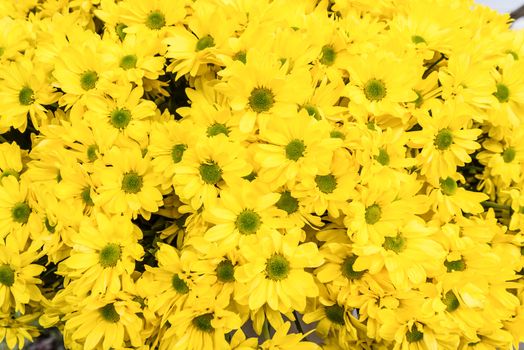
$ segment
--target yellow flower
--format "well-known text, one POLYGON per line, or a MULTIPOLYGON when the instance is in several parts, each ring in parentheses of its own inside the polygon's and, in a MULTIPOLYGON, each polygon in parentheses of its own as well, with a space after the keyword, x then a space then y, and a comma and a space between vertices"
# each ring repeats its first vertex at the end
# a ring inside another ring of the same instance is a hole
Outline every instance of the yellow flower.
POLYGON ((270 308, 284 313, 293 309, 303 313, 306 306, 306 297, 318 297, 318 288, 315 283, 312 275, 303 269, 318 266, 324 261, 315 244, 311 242, 299 244, 299 232, 289 232, 284 236, 277 232, 272 232, 266 236, 258 239, 247 240, 240 248, 241 253, 247 261, 236 269, 235 276, 238 281, 244 283, 244 290, 237 300, 240 304, 247 304, 251 310, 255 310, 267 303, 270 308))
POLYGON ((110 217, 99 213, 92 219, 85 219, 80 226, 78 234, 72 237, 73 248, 68 258, 59 264, 58 273, 62 275, 68 280, 73 281, 73 292, 79 296, 85 295, 90 291, 94 294, 109 292, 116 293, 120 291, 123 284, 127 283, 135 268, 135 261, 141 260, 144 253, 142 246, 137 241, 143 236, 139 228, 132 223, 129 218, 122 216, 114 216, 110 217))
POLYGON ((229 104, 234 111, 239 111, 243 113, 239 125, 240 131, 247 133, 253 131, 258 118, 260 124, 265 124, 262 116, 268 114, 286 118, 292 117, 296 115, 297 106, 307 99, 307 90, 294 88, 298 86, 310 86, 311 77, 307 70, 300 68, 295 69, 288 72, 289 62, 282 64, 277 57, 269 53, 251 49, 246 52, 246 63, 239 61, 234 61, 218 74, 222 77, 221 83, 217 84, 216 89, 224 94, 229 100, 229 104))
POLYGON ((277 193, 265 192, 248 182, 242 182, 235 186, 221 191, 220 196, 216 203, 210 204, 203 215, 204 220, 214 225, 207 230, 204 234, 204 238, 209 241, 218 243, 222 248, 227 250, 236 248, 251 235, 256 235, 259 237, 265 237, 283 225, 279 221, 280 212, 274 206, 279 197, 277 193))
POLYGON ((217 135, 216 137, 200 139, 196 140, 194 147, 187 149, 184 153, 184 155, 173 178, 175 192, 183 202, 189 203, 195 211, 218 196, 219 189, 227 185, 232 186, 237 183, 243 177, 249 175, 252 169, 245 159, 245 153, 243 148, 238 143, 230 141, 225 135, 217 135))
POLYGON ((272 338, 266 341, 260 345, 260 349, 264 349, 295 350, 319 350, 322 348, 320 346, 312 342, 302 340, 310 333, 302 334, 288 334, 291 324, 290 322, 285 322, 282 326, 278 328, 272 338))
POLYGON ((411 143, 410 147, 423 148, 417 157, 422 167, 421 174, 426 176, 429 182, 435 185, 438 184, 438 180, 455 174, 457 166, 462 166, 472 161, 470 154, 481 146, 475 141, 481 133, 481 129, 469 128, 470 117, 465 114, 463 110, 457 109, 450 105, 442 105, 438 108, 432 109, 432 116, 421 114, 416 118, 423 130, 410 132, 411 143))
POLYGON ((44 269, 42 265, 33 264, 39 257, 37 251, 38 247, 32 245, 28 248, 21 250, 14 244, 7 240, 6 244, 0 244, 0 309, 2 313, 10 313, 11 309, 24 315, 27 306, 31 301, 38 302, 43 298, 37 284, 41 283, 39 276, 44 269))
POLYGON ((169 28, 180 23, 184 18, 186 14, 186 10, 184 4, 176 1, 166 0, 154 0, 146 2, 139 0, 126 0, 119 3, 120 18, 121 22, 116 24, 116 32, 122 37, 128 33, 135 33, 144 32, 155 37, 164 37, 169 28))
POLYGON ((498 70, 493 70, 492 74, 495 79, 495 86, 492 93, 497 101, 493 103, 495 107, 489 110, 489 120, 495 126, 518 127, 522 124, 522 120, 521 114, 523 110, 524 98, 524 80, 522 77, 524 73, 524 66, 511 60, 502 65, 498 70))
POLYGON ((162 202, 162 195, 157 187, 159 184, 158 176, 153 172, 150 162, 150 158, 147 154, 143 157, 140 149, 136 146, 129 148, 121 148, 113 147, 96 166, 95 175, 95 184, 102 184, 96 188, 96 195, 91 196, 95 205, 110 213, 117 214, 132 215, 135 219, 139 213, 148 219, 152 213, 157 211, 162 202))
POLYGON ((25 156, 26 152, 21 150, 19 146, 15 142, 9 143, 5 142, 0 144, 0 179, 7 176, 13 176, 19 179, 20 174, 22 170, 23 166, 22 156, 25 156))
POLYGON ((31 342, 37 337, 38 333, 37 327, 33 325, 39 314, 30 314, 14 317, 8 314, 0 314, 0 341, 7 345, 8 348, 13 349, 17 348, 19 349, 23 348, 27 341, 31 342))
POLYGON ((273 116, 268 119, 267 126, 260 130, 260 143, 254 144, 255 152, 255 161, 262 166, 257 176, 263 181, 274 186, 281 186, 286 184, 292 189, 295 183, 307 175, 315 176, 319 174, 325 175, 330 173, 330 167, 334 150, 341 145, 341 140, 337 138, 331 138, 329 123, 325 120, 318 121, 308 115, 305 111, 292 114, 289 119, 273 116))
POLYGON ((99 296, 95 295, 80 299, 76 303, 74 310, 65 317, 64 331, 66 338, 70 336, 72 341, 81 343, 83 349, 87 350, 98 349, 108 350, 118 348, 123 348, 128 342, 134 347, 138 347, 144 344, 142 337, 143 320, 138 315, 141 311, 140 304, 132 299, 133 296, 123 292, 116 294, 111 294, 99 296))
POLYGON ((29 115, 33 125, 37 128, 47 121, 46 109, 45 105, 50 105, 58 101, 59 95, 54 90, 50 83, 45 66, 34 64, 29 58, 25 58, 18 61, 10 63, 8 67, 3 68, 0 72, 0 80, 2 83, 0 86, 0 106, 4 118, 0 127, 12 127, 24 132, 27 126, 27 116, 29 115))
POLYGON ((0 14, 0 27, 4 29, 0 34, 0 61, 2 65, 10 61, 16 61, 24 54, 22 54, 29 46, 30 31, 28 26, 28 22, 9 16, 4 16, 4 14, 0 14))

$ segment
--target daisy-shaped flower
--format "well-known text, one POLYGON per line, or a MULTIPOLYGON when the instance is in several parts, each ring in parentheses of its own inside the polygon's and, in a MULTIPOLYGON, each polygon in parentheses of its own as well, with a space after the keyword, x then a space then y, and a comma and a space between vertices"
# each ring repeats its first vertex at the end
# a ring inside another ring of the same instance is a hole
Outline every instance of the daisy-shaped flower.
POLYGON ((283 117, 291 117, 295 115, 299 104, 307 99, 307 89, 296 89, 296 86, 311 86, 309 73, 303 69, 288 70, 289 63, 282 64, 277 56, 252 49, 246 53, 246 64, 236 60, 218 74, 222 77, 222 82, 215 87, 227 96, 234 111, 242 111, 243 115, 240 120, 239 127, 242 132, 250 132, 254 129, 257 117, 262 114, 271 114, 283 117))
POLYGON ((2 81, 0 88, 0 106, 3 118, 1 127, 12 127, 21 131, 25 131, 27 124, 28 116, 30 117, 33 125, 38 129, 41 124, 47 122, 46 105, 50 105, 58 101, 59 94, 54 91, 49 79, 49 75, 44 66, 35 65, 29 58, 25 58, 18 61, 10 63, 8 67, 3 68, 0 72, 0 81, 2 81))
POLYGON ((220 188, 226 185, 232 186, 240 181, 242 177, 249 175, 252 169, 250 164, 246 161, 246 155, 243 148, 239 143, 230 141, 225 135, 217 135, 216 137, 210 138, 203 138, 196 140, 194 146, 185 151, 183 159, 179 164, 178 169, 173 178, 173 183, 175 191, 182 201, 190 204, 194 210, 198 209, 204 204, 217 197, 220 188))
POLYGON ((186 14, 185 2, 181 0, 174 1, 170 0, 154 0, 145 2, 140 0, 127 0, 119 3, 120 18, 121 22, 120 30, 121 34, 145 32, 150 35, 159 37, 163 37, 169 28, 181 23, 186 14))
POLYGON ((142 311, 139 303, 133 299, 133 295, 128 294, 124 292, 104 295, 96 295, 86 298, 78 300, 76 307, 69 313, 65 316, 64 334, 67 340, 70 336, 72 341, 83 343, 83 349, 87 350, 98 349, 106 350, 126 347, 129 344, 134 347, 138 347, 144 344, 144 340, 142 336, 144 322, 138 315, 142 311))
POLYGON ((341 145, 341 139, 330 137, 330 124, 324 120, 318 121, 308 115, 305 111, 293 114, 291 118, 283 118, 272 115, 268 120, 267 127, 262 128, 260 134, 260 142, 254 145, 255 151, 255 161, 261 165, 261 170, 258 175, 263 182, 276 186, 287 184, 291 187, 300 179, 307 175, 315 176, 319 174, 329 174, 333 153, 337 146, 341 145))
POLYGON ((176 350, 226 349, 230 346, 223 335, 241 327, 241 321, 239 315, 227 309, 229 300, 228 298, 216 298, 212 295, 205 295, 178 312, 172 315, 169 319, 171 326, 162 337, 159 348, 161 350, 171 349, 176 350))
POLYGON ((296 231, 288 232, 286 236, 274 231, 266 236, 258 239, 255 236, 240 247, 240 251, 245 259, 245 263, 238 267, 235 272, 236 279, 244 284, 244 289, 237 301, 242 304, 248 305, 251 310, 255 310, 267 303, 270 308, 285 313, 293 309, 301 312, 305 310, 307 297, 317 297, 319 292, 312 275, 303 269, 318 266, 324 261, 315 244, 311 242, 299 244, 300 233, 296 231))
POLYGON ((141 260, 144 253, 143 247, 137 242, 142 236, 140 229, 132 223, 129 217, 119 216, 113 216, 109 217, 98 212, 92 219, 88 218, 81 223, 78 233, 71 237, 73 246, 69 257, 59 264, 58 273, 65 276, 67 280, 75 283, 74 293, 80 296, 86 295, 89 290, 93 294, 102 294, 106 292, 116 293, 120 291, 123 283, 128 282, 135 268, 135 261, 141 260))
POLYGON ((0 144, 0 179, 6 176, 15 176, 18 180, 23 167, 22 156, 26 153, 22 151, 17 143, 13 142, 12 143, 4 142, 0 144))
POLYGON ((156 212, 162 203, 162 195, 158 188, 159 182, 158 176, 154 173, 150 163, 150 157, 146 154, 144 158, 140 149, 136 145, 131 148, 123 148, 113 147, 104 157, 96 167, 95 175, 96 175, 95 183, 100 184, 97 188, 97 194, 92 197, 95 204, 109 213, 131 215, 136 218, 139 213, 146 218, 149 218, 152 212, 156 212))
POLYGON ((261 344, 259 348, 262 350, 268 350, 276 348, 280 350, 319 350, 322 348, 314 342, 310 342, 304 339, 310 332, 304 334, 288 333, 291 326, 291 322, 285 322, 281 327, 277 328, 275 333, 272 338, 267 340, 261 344))
POLYGON ((45 268, 37 264, 33 264, 38 258, 37 248, 33 244, 28 250, 25 246, 21 251, 13 241, 7 240, 6 244, 0 244, 0 310, 4 313, 9 313, 12 309, 24 315, 26 305, 31 301, 39 302, 42 297, 40 290, 37 285, 41 283, 38 277, 45 268))
POLYGON ((205 232, 204 237, 208 241, 216 242, 226 250, 233 249, 243 242, 246 237, 250 235, 256 235, 260 237, 266 236, 281 226, 278 219, 280 212, 273 206, 279 198, 278 194, 270 192, 265 192, 251 183, 244 181, 233 187, 228 188, 221 191, 218 201, 207 207, 203 217, 208 222, 215 224, 205 232))
POLYGON ((139 142, 143 143, 149 131, 150 126, 149 122, 149 118, 155 115, 157 109, 154 102, 142 99, 144 92, 143 88, 139 87, 134 88, 130 82, 114 90, 113 90, 110 97, 101 97, 93 98, 88 107, 89 112, 86 113, 85 118, 93 128, 103 126, 111 131, 110 136, 114 141, 119 137, 128 137, 139 142))

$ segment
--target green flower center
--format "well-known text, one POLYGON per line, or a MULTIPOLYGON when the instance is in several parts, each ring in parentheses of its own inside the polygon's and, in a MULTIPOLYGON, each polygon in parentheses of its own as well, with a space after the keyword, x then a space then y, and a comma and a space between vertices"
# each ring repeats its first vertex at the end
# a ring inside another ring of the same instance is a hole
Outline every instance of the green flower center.
POLYGON ((345 134, 342 132, 338 130, 334 130, 330 132, 330 137, 333 138, 338 138, 344 140, 345 138, 345 134))
POLYGON ((18 99, 19 97, 19 103, 22 105, 26 105, 24 106, 31 105, 34 101, 34 91, 30 88, 26 86, 22 88, 19 92, 18 99))
POLYGON ((222 282, 226 283, 229 282, 233 282, 235 281, 234 272, 234 267, 232 263, 229 259, 228 259, 221 261, 218 265, 216 269, 217 279, 222 282))
POLYGON ((416 325, 413 325, 410 331, 409 329, 406 334, 406 338, 409 343, 412 343, 420 341, 423 339, 423 333, 419 331, 418 330, 416 325))
POLYGON ((384 148, 380 148, 379 151, 379 153, 375 158, 381 165, 386 166, 389 164, 390 160, 389 154, 387 152, 384 148))
POLYGON ((294 139, 288 143, 285 148, 286 153, 286 157, 290 160, 296 161, 300 158, 303 157, 306 147, 305 143, 301 140, 297 139, 294 139))
POLYGON ((158 30, 165 26, 166 22, 165 21, 165 17, 163 13, 157 10, 158 11, 151 11, 147 17, 145 25, 150 29, 154 30, 158 30))
POLYGON ((0 175, 0 179, 9 176, 14 176, 18 181, 19 177, 19 173, 16 170, 12 169, 5 169, 0 175))
POLYGON ((458 187, 457 182, 450 177, 445 178, 447 179, 441 179, 440 182, 440 186, 441 190, 444 195, 449 196, 453 195, 456 191, 458 187))
POLYGON ((366 97, 369 101, 379 101, 383 99, 387 94, 387 90, 385 85, 383 81, 382 80, 374 79, 370 79, 364 86, 364 93, 366 97))
POLYGON ((379 205, 377 204, 373 204, 365 209, 365 220, 367 224, 372 225, 376 223, 380 220, 381 216, 381 209, 379 205))
POLYGON ((367 270, 361 271, 356 271, 352 268, 355 262, 358 257, 354 255, 351 255, 347 257, 346 258, 341 265, 341 269, 342 275, 348 279, 359 279, 363 276, 366 271, 367 270))
POLYGON ((118 108, 111 112, 110 119, 112 126, 118 129, 122 129, 126 128, 129 124, 131 120, 131 113, 128 109, 122 108, 123 109, 118 108))
POLYGON ((283 192, 282 192, 280 197, 276 204, 276 207, 287 212, 288 214, 292 214, 296 212, 297 211, 299 206, 298 204, 298 200, 291 195, 290 191, 285 191, 283 192))
POLYGON ((120 316, 116 310, 113 303, 110 303, 99 309, 101 315, 104 320, 111 323, 116 323, 120 320, 120 316))
POLYGON ((320 120, 321 119, 319 110, 318 109, 318 108, 312 105, 308 104, 303 107, 308 113, 308 115, 316 119, 316 120, 320 120))
POLYGON ((57 225, 57 224, 52 225, 47 216, 44 222, 46 229, 51 233, 55 233, 55 229, 57 225))
POLYGON ((121 189, 126 193, 131 194, 137 193, 141 190, 143 185, 143 181, 142 177, 135 172, 129 172, 124 174, 122 181, 121 189))
POLYGON ((98 159, 97 151, 99 150, 98 146, 95 144, 94 144, 87 147, 87 152, 86 150, 87 157, 90 162, 94 162, 97 158, 98 159))
POLYGON ((213 313, 205 313, 207 314, 200 315, 196 317, 192 320, 192 324, 199 330, 206 333, 212 333, 214 328, 213 328, 211 324, 211 322, 213 319, 213 313))
POLYGON ((453 137, 452 132, 448 129, 441 129, 437 134, 434 140, 434 145, 440 150, 445 150, 449 148, 452 145, 453 141, 453 137))
POLYGON ((207 135, 208 137, 212 137, 221 134, 225 134, 223 135, 229 136, 229 128, 224 124, 219 123, 217 122, 207 128, 207 135))
POLYGON ((180 162, 182 159, 184 153, 187 148, 187 145, 183 144, 177 144, 172 147, 171 154, 172 159, 175 164, 180 162))
POLYGON ((318 175, 315 177, 315 181, 318 188, 321 192, 327 194, 331 193, 335 190, 337 186, 337 182, 335 176, 331 174, 327 174, 329 175, 318 175))
POLYGON ((398 236, 392 237, 389 236, 385 237, 385 240, 383 244, 383 249, 393 251, 398 254, 402 252, 405 248, 406 244, 406 239, 404 238, 399 234, 398 236))
POLYGON ((246 64, 247 60, 247 56, 245 51, 240 51, 233 55, 233 60, 242 62, 242 63, 246 64))
POLYGON ((254 234, 256 233, 262 223, 260 215, 253 211, 254 210, 246 209, 240 213, 237 217, 235 224, 240 233, 245 235, 254 234))
POLYGON ((31 209, 28 204, 24 202, 22 202, 15 204, 15 205, 11 210, 12 221, 22 224, 26 224, 28 221, 31 211, 31 209))
POLYGON ((289 262, 283 255, 279 254, 275 254, 266 260, 266 274, 268 278, 272 280, 277 281, 285 279, 288 275, 290 271, 290 266, 289 262))
POLYGON ((86 206, 93 206, 94 204, 94 203, 90 195, 90 190, 92 189, 88 186, 82 190, 81 195, 82 200, 86 206))
POLYGON ((411 39, 414 44, 425 43, 426 43, 426 40, 422 37, 418 35, 413 35, 411 38, 411 39))
POLYGON ((128 27, 127 25, 122 23, 118 23, 115 27, 115 30, 120 40, 123 41, 126 35, 126 34, 124 31, 124 29, 128 27))
POLYGON ((122 254, 121 248, 118 244, 114 243, 109 243, 102 248, 99 253, 99 261, 101 266, 105 268, 111 267, 115 267, 120 259, 122 254))
POLYGON ((5 264, 4 265, 0 265, 0 284, 1 284, 7 287, 10 287, 14 284, 14 280, 15 276, 14 271, 9 265, 5 264))
POLYGON ((215 163, 214 162, 210 162, 208 163, 204 163, 200 165, 199 170, 201 177, 204 182, 208 184, 213 185, 217 184, 222 178, 222 171, 219 166, 215 163))
POLYGON ((320 62, 325 65, 330 66, 334 63, 337 55, 333 47, 329 45, 324 45, 322 48, 320 62))
POLYGON ((133 54, 129 54, 131 55, 124 55, 120 61, 120 67, 126 70, 134 68, 136 68, 137 60, 137 56, 133 54))
POLYGON ((345 312, 344 308, 343 308, 337 304, 333 304, 335 305, 327 306, 325 308, 325 314, 328 319, 329 320, 333 323, 340 325, 345 325, 345 320, 344 318, 345 312))
POLYGON ((509 101, 510 93, 509 89, 505 84, 499 83, 496 85, 497 90, 493 95, 497 98, 500 103, 504 103, 509 101))
POLYGON ((447 272, 458 271, 464 271, 466 268, 466 264, 463 258, 459 260, 449 261, 444 261, 444 265, 446 266, 447 270, 447 272))
POLYGON ((180 294, 186 294, 189 292, 189 288, 185 281, 178 276, 178 274, 175 274, 172 278, 172 286, 175 291, 180 294))
POLYGON ((269 111, 272 107, 274 103, 274 96, 270 89, 259 87, 253 89, 250 95, 249 100, 249 105, 252 110, 258 113, 269 111))
POLYGON ((510 148, 505 149, 503 153, 502 154, 503 159, 505 163, 509 163, 513 161, 514 160, 516 156, 516 152, 514 148, 512 147, 508 147, 510 148))
POLYGON ((215 45, 214 38, 209 35, 205 35, 207 36, 204 36, 197 41, 195 49, 197 51, 201 51, 207 48, 214 47, 215 45))
POLYGON ((98 80, 98 74, 94 71, 88 70, 90 71, 85 71, 80 77, 80 84, 83 90, 87 91, 92 89, 95 88, 96 84, 98 80))
POLYGON ((451 312, 455 311, 459 306, 460 304, 458 299, 454 293, 452 292, 454 291, 449 290, 442 299, 442 301, 446 306, 446 311, 451 312))

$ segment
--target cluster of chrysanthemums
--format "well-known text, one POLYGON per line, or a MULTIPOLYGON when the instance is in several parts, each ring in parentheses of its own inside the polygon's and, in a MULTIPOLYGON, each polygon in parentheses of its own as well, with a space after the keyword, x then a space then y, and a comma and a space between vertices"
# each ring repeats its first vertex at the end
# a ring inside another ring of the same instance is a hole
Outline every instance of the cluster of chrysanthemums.
POLYGON ((45 328, 58 327, 68 349, 288 349, 511 349, 524 335, 524 33, 509 30, 509 18, 473 4, 473 0, 0 0, 0 340, 9 348, 20 348, 45 328), (312 342, 312 333, 302 331, 298 319, 313 326, 322 346, 312 342), (259 337, 246 336, 250 327, 259 337), (294 322, 299 332, 289 330, 294 322))

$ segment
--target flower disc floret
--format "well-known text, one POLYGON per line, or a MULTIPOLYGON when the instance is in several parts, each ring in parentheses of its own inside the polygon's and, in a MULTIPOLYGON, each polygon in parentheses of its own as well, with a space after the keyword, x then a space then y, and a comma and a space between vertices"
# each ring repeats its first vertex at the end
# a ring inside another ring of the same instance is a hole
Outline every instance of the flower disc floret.
POLYGON ((11 287, 14 283, 15 274, 13 269, 9 266, 9 265, 5 264, 4 265, 0 265, 0 284, 5 286, 7 287, 11 287))
POLYGON ((34 91, 30 88, 26 86, 21 89, 18 96, 20 104, 23 105, 30 105, 35 101, 34 98, 34 91))
POLYGON ((382 80, 375 79, 371 79, 365 83, 364 88, 364 93, 366 97, 369 101, 379 101, 386 97, 387 93, 387 89, 386 86, 382 80))
POLYGON ((136 65, 138 60, 137 56, 133 54, 129 54, 122 57, 122 58, 120 61, 120 67, 125 70, 136 68, 136 65))
POLYGON ((448 129, 441 129, 437 134, 434 140, 434 143, 437 149, 441 150, 445 150, 449 148, 452 145, 453 141, 453 137, 452 132, 448 129))
POLYGON ((286 153, 286 157, 290 160, 296 161, 305 155, 304 154, 304 153, 306 149, 306 145, 305 145, 304 141, 298 139, 294 139, 288 143, 285 148, 286 153))
POLYGON ((344 317, 345 311, 342 307, 337 304, 333 304, 335 305, 327 306, 325 308, 325 314, 328 319, 329 320, 334 323, 340 325, 345 325, 345 321, 344 317))
POLYGON ((449 290, 444 296, 441 301, 446 305, 446 311, 451 312, 455 311, 459 306, 460 304, 459 300, 453 292, 454 291, 449 290))
POLYGON ((80 77, 80 84, 82 88, 86 91, 93 89, 95 87, 98 80, 98 74, 94 71, 88 70, 83 73, 80 77))
POLYGON ((259 214, 250 209, 246 209, 239 214, 235 222, 236 227, 241 234, 247 235, 256 233, 261 225, 261 218, 259 214))
POLYGON ((346 257, 340 266, 342 275, 348 279, 348 280, 357 279, 361 278, 364 274, 367 271, 355 271, 353 268, 355 262, 357 258, 357 256, 353 255, 349 255, 351 256, 346 257))
POLYGON ((502 154, 502 157, 505 163, 509 163, 513 161, 514 160, 516 156, 516 152, 514 148, 512 147, 508 147, 510 148, 505 149, 502 154))
POLYGON ((199 170, 200 175, 203 181, 208 184, 213 185, 217 184, 222 178, 222 171, 218 165, 214 162, 207 162, 209 163, 204 163, 200 165, 199 170))
POLYGON ((412 343, 420 341, 423 339, 423 333, 418 330, 416 325, 413 325, 410 331, 409 329, 406 334, 406 338, 409 343, 412 343))
POLYGON ((273 107, 274 103, 274 95, 270 89, 261 87, 257 87, 252 90, 249 99, 249 105, 251 109, 255 112, 260 113, 269 111, 273 107))
POLYGON ((214 47, 215 45, 214 38, 209 35, 205 35, 197 41, 195 49, 197 51, 201 51, 207 48, 214 47))
POLYGON ((377 204, 373 204, 365 209, 365 220, 367 224, 372 225, 376 223, 380 220, 382 212, 381 207, 377 204))
POLYGON ((103 247, 100 251, 99 256, 99 261, 101 266, 105 268, 115 267, 120 259, 122 254, 122 249, 118 244, 114 243, 109 243, 103 247))
POLYGON ((298 200, 291 195, 290 191, 286 191, 282 192, 280 197, 276 204, 276 207, 287 212, 288 214, 292 214, 298 210, 298 200))
POLYGON ((89 145, 87 148, 86 154, 88 159, 90 162, 94 162, 98 157, 97 152, 99 149, 97 145, 93 144, 94 145, 89 145))
POLYGON ((421 36, 417 35, 413 35, 411 38, 412 42, 415 44, 426 43, 426 40, 421 36))
POLYGON ((230 259, 225 259, 219 263, 216 269, 216 273, 217 277, 218 280, 225 283, 229 282, 233 282, 235 281, 234 272, 234 268, 233 264, 230 259))
POLYGON ((187 149, 187 145, 183 144, 177 144, 172 147, 171 154, 172 159, 175 164, 180 162, 182 159, 184 153, 187 149))
POLYGON ((274 254, 269 258, 267 259, 266 266, 266 277, 272 280, 277 281, 285 279, 288 275, 290 271, 290 264, 288 260, 284 256, 280 254, 274 254))
POLYGON ((186 294, 189 292, 189 288, 185 281, 184 280, 180 278, 178 274, 176 274, 172 277, 172 281, 171 281, 173 289, 178 293, 181 294, 186 294))
POLYGON ((207 314, 200 315, 196 317, 192 320, 192 324, 199 330, 206 333, 212 333, 214 329, 212 325, 211 326, 211 322, 213 319, 213 314, 211 313, 205 313, 207 314))
POLYGON ((494 94, 494 95, 498 100, 500 103, 504 103, 509 101, 510 93, 510 91, 506 84, 498 83, 496 87, 498 89, 497 90, 494 94))
POLYGON ((441 190, 444 195, 449 196, 454 195, 458 187, 457 182, 453 179, 450 177, 445 178, 447 179, 442 179, 440 180, 440 184, 441 190))
POLYGON ((160 11, 156 10, 157 11, 151 11, 148 15, 145 23, 148 28, 154 30, 158 30, 164 27, 166 23, 164 14, 160 11))
POLYGON ((120 316, 116 310, 113 303, 110 303, 99 309, 101 315, 104 320, 111 323, 116 323, 120 320, 120 316))
POLYGON ((28 221, 29 217, 31 213, 31 209, 28 204, 24 202, 20 202, 20 203, 15 204, 11 211, 11 214, 13 221, 22 224, 26 224, 28 221))
POLYGON ((335 176, 331 174, 327 174, 329 175, 318 175, 315 177, 315 181, 319 190, 324 193, 327 194, 331 193, 335 190, 337 186, 337 182, 335 176))
POLYGON ((323 45, 322 50, 320 62, 325 65, 328 66, 332 66, 335 61, 337 55, 334 49, 331 45, 323 45))
POLYGON ((459 260, 449 261, 444 261, 444 265, 446 266, 447 270, 447 272, 458 271, 464 271, 466 268, 466 264, 463 258, 459 260))
POLYGON ((383 248, 386 250, 394 251, 396 254, 400 253, 405 249, 406 245, 406 239, 400 235, 396 235, 398 236, 392 237, 389 236, 384 238, 383 248))
POLYGON ((385 166, 389 165, 390 159, 389 155, 385 149, 384 148, 380 148, 379 150, 379 154, 374 158, 382 165, 385 166))
POLYGON ((121 189, 126 193, 130 194, 134 194, 140 192, 141 190, 143 185, 143 181, 142 176, 139 175, 135 172, 129 172, 124 174, 122 181, 121 189))
POLYGON ((227 136, 229 135, 229 129, 225 124, 219 123, 214 123, 214 124, 208 127, 207 130, 207 135, 208 137, 212 137, 221 134, 223 134, 227 136))
POLYGON ((120 129, 125 129, 129 124, 132 118, 131 116, 131 112, 127 109, 123 108, 122 109, 118 108, 111 112, 110 119, 111 123, 115 128, 120 129))

